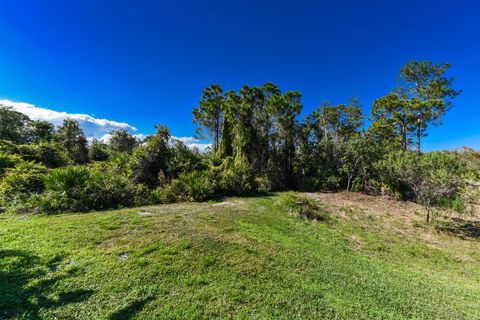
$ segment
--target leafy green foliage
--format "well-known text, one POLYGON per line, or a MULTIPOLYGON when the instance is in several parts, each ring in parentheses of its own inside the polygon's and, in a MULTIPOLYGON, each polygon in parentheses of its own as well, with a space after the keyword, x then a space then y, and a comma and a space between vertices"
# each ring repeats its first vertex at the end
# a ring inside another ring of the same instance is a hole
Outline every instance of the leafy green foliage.
POLYGON ((72 166, 53 170, 45 177, 45 187, 46 191, 44 197, 40 199, 40 208, 47 213, 54 213, 66 211, 85 211, 137 205, 148 203, 148 191, 144 186, 132 184, 125 176, 118 175, 112 172, 101 170, 97 170, 87 167, 72 166))
POLYGON ((189 200, 200 201, 204 201, 210 198, 214 194, 215 190, 215 181, 213 181, 211 174, 207 171, 196 171, 194 172, 181 174, 176 181, 172 182, 173 186, 171 188, 180 194, 181 198, 189 200))
MULTIPOLYGON (((15 163, 15 166, 7 168, 3 176, 0 180, 0 201, 4 206, 9 207, 15 205, 15 202, 27 201, 34 194, 41 193, 44 189, 44 185, 43 178, 47 170, 44 166, 31 162, 21 160, 15 163)), ((15 156, 9 159, 15 159, 15 156)))
POLYGON ((458 195, 463 183, 462 176, 464 169, 456 154, 441 152, 432 152, 418 157, 415 153, 404 151, 388 155, 380 164, 389 176, 405 186, 413 199, 427 208, 427 223, 430 219, 430 211, 431 207, 439 204, 445 199, 454 198, 458 195))
POLYGON ((206 169, 208 166, 204 160, 204 155, 200 154, 197 150, 193 150, 187 147, 182 141, 178 140, 173 140, 169 148, 169 157, 167 161, 167 167, 164 173, 166 177, 170 178, 177 177, 179 174, 184 173, 206 169))
POLYGON ((21 144, 28 142, 29 136, 28 138, 29 124, 31 121, 28 116, 16 111, 12 110, 12 108, 0 105, 0 140, 5 140, 21 144))
POLYGON ((130 171, 132 182, 137 183, 144 184, 151 187, 154 187, 160 185, 158 179, 160 171, 165 172, 167 167, 169 152, 168 146, 170 135, 166 127, 157 124, 156 128, 157 130, 155 134, 151 136, 146 140, 146 144, 135 149, 130 160, 130 171))
MULTIPOLYGON (((219 85, 212 84, 206 88, 202 93, 202 96, 198 108, 193 108, 193 119, 197 124, 206 129, 213 140, 213 150, 215 153, 218 149, 221 133, 221 123, 223 104, 224 102, 223 91, 219 85)), ((201 128, 197 128, 197 133, 200 137, 204 137, 201 128)))
POLYGON ((59 129, 58 133, 59 139, 67 154, 69 159, 72 164, 84 164, 88 162, 88 155, 87 140, 82 130, 78 121, 71 119, 65 119, 62 126, 59 129))
POLYGON ((88 148, 88 155, 90 160, 93 161, 103 161, 108 160, 109 156, 109 154, 108 145, 94 138, 88 148))
POLYGON ((22 159, 19 155, 7 153, 5 152, 0 152, 0 177, 2 177, 6 172, 8 168, 13 168, 18 162, 22 161, 22 159))
POLYGON ((52 170, 45 178, 45 183, 47 190, 51 191, 60 192, 64 192, 67 194, 73 194, 79 189, 85 188, 88 180, 90 177, 90 171, 86 167, 74 166, 69 166, 69 167, 58 169, 52 170))
POLYGON ((126 153, 131 154, 134 148, 139 144, 137 140, 130 134, 129 134, 127 130, 123 129, 114 130, 109 133, 110 135, 109 144, 110 148, 113 153, 126 153))
POLYGON ((21 158, 26 161, 33 161, 44 165, 50 168, 54 168, 66 165, 68 162, 67 154, 63 151, 60 144, 52 141, 48 142, 41 142, 34 144, 17 144, 4 140, 0 140, 0 152, 18 155, 21 158))
POLYGON ((154 204, 162 204, 173 203, 178 201, 179 197, 180 196, 175 193, 175 188, 171 186, 164 188, 157 188, 150 191, 149 198, 150 202, 154 204))
POLYGON ((225 159, 219 167, 213 170, 217 172, 219 181, 219 187, 221 191, 225 194, 230 195, 238 195, 247 194, 253 191, 253 178, 251 174, 251 170, 245 157, 240 157, 232 158, 230 157, 225 159))

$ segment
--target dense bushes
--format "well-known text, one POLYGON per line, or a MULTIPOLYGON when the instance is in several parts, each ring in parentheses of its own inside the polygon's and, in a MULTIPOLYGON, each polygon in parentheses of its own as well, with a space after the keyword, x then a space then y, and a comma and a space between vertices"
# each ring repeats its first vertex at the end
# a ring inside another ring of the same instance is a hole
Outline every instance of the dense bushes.
MULTIPOLYGON (((108 161, 90 163, 88 166, 66 166, 61 168, 49 169, 42 165, 24 160, 18 155, 8 155, 0 152, 0 204, 12 210, 32 210, 49 213, 96 210, 150 204, 168 203, 185 200, 190 201, 204 201, 219 195, 244 195, 254 192, 271 190, 272 183, 268 175, 253 175, 247 160, 241 157, 228 157, 220 161, 207 161, 207 155, 190 157, 188 161, 196 157, 198 164, 189 164, 184 166, 200 166, 203 170, 181 170, 174 176, 167 176, 161 167, 155 179, 151 178, 152 187, 135 181, 132 177, 132 163, 138 163, 134 151, 131 158, 124 154, 111 157, 108 161)), ((439 152, 427 153, 420 157, 409 151, 400 151, 387 154, 381 159, 369 165, 369 180, 370 190, 419 202, 427 208, 429 213, 432 206, 447 206, 456 210, 465 210, 464 193, 468 186, 466 177, 475 177, 471 170, 455 153, 439 152)), ((332 171, 304 178, 300 181, 302 190, 315 191, 325 188, 332 190, 337 188, 342 178, 341 174, 335 175, 332 171)), ((165 171, 170 164, 171 150, 167 150, 165 161, 165 171)), ((362 188, 359 177, 358 184, 352 182, 352 188, 362 188)), ((144 154, 148 149, 144 146, 140 152, 144 154)), ((311 216, 308 212, 301 215, 311 216)))
POLYGON ((18 155, 14 154, 10 154, 2 151, 1 153, 0 151, 0 177, 2 177, 5 173, 8 168, 12 168, 16 166, 15 165, 21 161, 22 161, 22 158, 18 155))
POLYGON ((253 176, 246 158, 240 156, 235 158, 227 157, 219 167, 213 169, 218 178, 219 189, 223 193, 229 195, 238 195, 247 194, 253 191, 253 176))
POLYGON ((18 196, 27 196, 33 193, 39 193, 43 191, 44 187, 43 177, 47 170, 45 167, 32 162, 21 161, 11 168, 8 168, 2 178, 0 185, 0 193, 4 201, 8 201, 18 196))
POLYGON ((85 167, 65 167, 67 168, 55 169, 45 176, 45 193, 40 202, 40 206, 41 210, 49 213, 68 211, 80 211, 97 210, 145 204, 148 202, 148 190, 141 185, 136 185, 130 182, 126 177, 107 171, 100 171, 93 168, 85 167))
POLYGON ((42 142, 35 144, 15 144, 9 141, 4 140, 0 140, 0 152, 18 156, 22 159, 28 161, 33 161, 45 165, 46 167, 53 168, 64 166, 69 162, 66 154, 62 149, 59 143, 53 142, 42 142))
POLYGON ((379 168, 384 170, 384 177, 391 180, 385 183, 391 186, 397 186, 397 191, 403 195, 425 206, 427 212, 426 219, 428 223, 430 219, 430 214, 432 206, 445 205, 458 209, 462 208, 460 196, 460 192, 465 183, 463 175, 466 173, 466 169, 460 160, 457 154, 444 152, 433 152, 425 154, 420 157, 411 152, 405 151, 401 151, 384 156, 386 158, 378 163, 379 168))
POLYGON ((150 187, 155 187, 159 185, 159 175, 166 173, 167 164, 170 157, 168 145, 170 137, 168 130, 163 126, 156 126, 157 132, 153 135, 148 137, 147 143, 135 149, 130 159, 129 170, 131 180, 135 183, 144 184, 150 187))
POLYGON ((177 179, 173 181, 171 186, 171 190, 180 196, 180 198, 188 200, 203 201, 208 199, 214 194, 216 189, 215 186, 216 183, 212 176, 210 172, 206 171, 197 171, 195 172, 185 173, 180 175, 177 179))
POLYGON ((27 210, 32 207, 30 203, 35 196, 43 192, 44 188, 44 183, 43 179, 47 170, 45 167, 32 162, 31 162, 21 160, 16 163, 14 167, 7 168, 0 180, 0 205, 6 207, 11 210, 27 210))

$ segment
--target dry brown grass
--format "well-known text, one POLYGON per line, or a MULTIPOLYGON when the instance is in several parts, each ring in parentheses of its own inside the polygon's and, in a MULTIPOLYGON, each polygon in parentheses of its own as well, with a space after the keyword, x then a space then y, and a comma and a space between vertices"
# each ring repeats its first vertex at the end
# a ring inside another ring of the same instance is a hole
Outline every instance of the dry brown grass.
POLYGON ((431 248, 448 252, 460 262, 477 260, 471 257, 476 256, 475 252, 480 241, 480 214, 461 214, 448 210, 436 210, 436 216, 434 222, 427 225, 425 221, 425 209, 420 205, 411 202, 401 201, 386 197, 372 196, 354 192, 340 192, 336 193, 304 193, 303 195, 321 202, 342 225, 357 225, 359 230, 358 234, 349 235, 350 246, 357 251, 369 250, 368 241, 365 237, 366 234, 376 234, 377 240, 386 244, 403 241, 413 242, 423 244, 431 248))

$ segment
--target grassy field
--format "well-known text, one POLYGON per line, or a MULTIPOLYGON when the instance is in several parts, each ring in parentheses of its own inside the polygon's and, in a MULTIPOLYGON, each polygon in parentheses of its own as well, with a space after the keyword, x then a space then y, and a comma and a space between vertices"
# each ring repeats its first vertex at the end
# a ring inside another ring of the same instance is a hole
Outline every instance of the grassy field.
POLYGON ((231 198, 213 203, 185 203, 94 213, 51 216, 3 216, 0 221, 0 318, 39 319, 195 319, 199 318, 276 319, 480 319, 480 241, 475 216, 465 220, 440 217, 434 227, 424 225, 422 209, 416 205, 350 193, 333 194, 274 194, 267 196, 247 198, 231 198), (326 221, 313 221, 299 217, 292 208, 292 196, 307 198, 318 204, 326 221))

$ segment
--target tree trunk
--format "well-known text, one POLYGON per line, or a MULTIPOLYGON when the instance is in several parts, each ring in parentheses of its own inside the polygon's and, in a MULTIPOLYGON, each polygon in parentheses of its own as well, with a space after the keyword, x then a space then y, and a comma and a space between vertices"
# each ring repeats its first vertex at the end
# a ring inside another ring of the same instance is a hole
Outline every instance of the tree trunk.
POLYGON ((351 175, 347 175, 347 192, 350 191, 350 186, 352 177, 351 175))
POLYGON ((418 117, 417 122, 417 155, 420 156, 421 154, 421 117, 418 117))
POLYGON ((220 121, 220 116, 218 116, 216 122, 216 139, 215 152, 217 151, 219 147, 220 135, 221 126, 220 121))
POLYGON ((402 143, 402 147, 405 149, 403 150, 407 150, 407 146, 406 129, 406 124, 402 124, 401 127, 402 143))
POLYGON ((426 207, 427 213, 426 219, 426 223, 429 224, 430 222, 430 207, 426 207))

